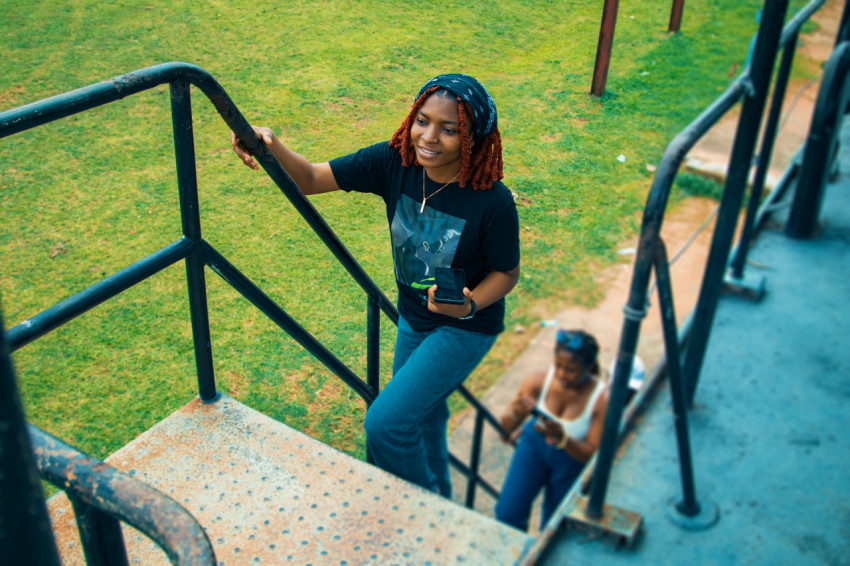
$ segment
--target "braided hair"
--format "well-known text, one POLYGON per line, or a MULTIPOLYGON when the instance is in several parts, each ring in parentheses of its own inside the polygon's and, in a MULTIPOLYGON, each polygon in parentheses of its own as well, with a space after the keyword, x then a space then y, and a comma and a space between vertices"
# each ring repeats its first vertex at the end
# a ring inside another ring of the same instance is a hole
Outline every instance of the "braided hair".
POLYGON ((454 96, 458 103, 459 128, 462 158, 459 179, 459 187, 465 187, 469 182, 474 190, 484 190, 491 189, 494 183, 504 177, 503 170, 502 147, 500 132, 496 126, 491 132, 481 137, 470 136, 475 124, 469 104, 447 89, 437 85, 424 90, 415 101, 409 113, 390 140, 390 146, 399 151, 403 165, 407 167, 417 164, 417 159, 410 135, 412 126, 421 108, 429 96, 434 95, 444 98, 454 96))

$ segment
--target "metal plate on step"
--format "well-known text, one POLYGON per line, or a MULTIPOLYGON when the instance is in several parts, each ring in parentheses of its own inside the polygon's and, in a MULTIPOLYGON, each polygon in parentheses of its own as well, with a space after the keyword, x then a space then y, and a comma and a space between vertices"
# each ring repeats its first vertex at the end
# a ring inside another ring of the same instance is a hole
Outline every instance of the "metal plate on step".
MULTIPOLYGON (((213 405, 192 401, 107 459, 108 463, 169 495, 193 514, 207 532, 220 565, 297 564, 511 563, 519 558, 531 539, 527 535, 414 486, 269 418, 224 395, 213 405)), ((64 566, 84 563, 68 501, 61 493, 49 502, 64 566)), ((145 537, 126 525, 124 529, 131 564, 170 564, 163 552, 145 537)))
POLYGON ((588 497, 578 495, 571 499, 571 504, 566 510, 565 517, 571 527, 592 531, 601 534, 610 535, 618 545, 622 544, 630 548, 638 536, 642 522, 641 514, 631 511, 625 510, 609 504, 603 504, 603 516, 598 520, 589 518, 585 513, 588 502, 588 497))

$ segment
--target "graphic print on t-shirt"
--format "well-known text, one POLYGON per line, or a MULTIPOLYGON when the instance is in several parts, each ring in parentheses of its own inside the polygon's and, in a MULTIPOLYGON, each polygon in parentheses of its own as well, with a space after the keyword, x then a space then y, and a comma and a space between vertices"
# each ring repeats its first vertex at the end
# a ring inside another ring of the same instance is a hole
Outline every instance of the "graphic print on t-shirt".
POLYGON ((391 227, 392 247, 397 280, 402 284, 410 286, 420 292, 425 299, 428 289, 434 284, 435 278, 434 274, 437 267, 451 267, 466 220, 433 209, 426 206, 423 212, 419 212, 421 204, 403 194, 399 198, 391 227))

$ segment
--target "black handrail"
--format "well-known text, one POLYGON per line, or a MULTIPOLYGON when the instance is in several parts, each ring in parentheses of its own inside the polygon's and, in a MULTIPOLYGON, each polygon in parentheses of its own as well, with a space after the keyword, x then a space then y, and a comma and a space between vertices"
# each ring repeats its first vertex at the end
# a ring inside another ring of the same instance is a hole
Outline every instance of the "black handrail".
MULTIPOLYGON (((380 387, 379 370, 380 310, 396 325, 399 321, 395 307, 365 272, 298 188, 264 143, 259 138, 215 79, 200 67, 184 63, 166 63, 122 75, 109 80, 0 113, 0 138, 109 103, 169 82, 183 238, 55 305, 8 330, 5 335, 13 351, 27 344, 182 259, 186 260, 187 282, 199 392, 202 402, 215 402, 219 397, 215 384, 204 267, 210 267, 361 396, 368 405, 376 398, 380 387), (206 95, 227 124, 250 150, 288 199, 367 295, 367 382, 361 379, 202 238, 194 150, 190 85, 194 85, 206 95)), ((485 419, 503 435, 499 422, 462 386, 459 392, 472 402, 477 414, 470 468, 450 454, 451 463, 469 478, 467 504, 472 508, 475 489, 480 486, 494 496, 498 493, 478 474, 478 455, 485 419)), ((115 533, 116 527, 81 502, 81 495, 71 488, 67 494, 81 514, 78 520, 101 533, 115 533)), ((86 554, 113 553, 114 549, 98 549, 99 534, 83 540, 86 554)))
POLYGON ((800 169, 800 176, 787 223, 785 233, 791 237, 799 239, 811 237, 817 228, 817 220, 821 208, 824 186, 829 173, 830 165, 837 149, 840 126, 850 98, 850 41, 844 41, 837 46, 827 63, 821 88, 814 111, 800 169))
MULTIPOLYGON (((669 144, 657 169, 645 208, 628 302, 624 309, 625 319, 615 366, 608 412, 600 448, 587 464, 579 479, 564 499, 558 512, 521 560, 520 564, 534 564, 540 559, 577 497, 590 489, 591 497, 586 510, 588 517, 604 526, 603 503, 612 464, 613 452, 633 428, 638 417, 664 377, 670 377, 683 497, 675 506, 682 515, 691 516, 700 510, 695 491, 687 426, 687 377, 691 378, 692 393, 698 376, 683 373, 680 351, 691 351, 695 339, 703 343, 694 350, 703 352, 707 335, 695 336, 693 329, 696 324, 705 325, 706 314, 695 307, 680 327, 676 328, 672 292, 663 240, 660 236, 662 222, 673 183, 684 158, 700 139, 745 95, 748 102, 742 110, 722 205, 730 209, 728 196, 734 192, 737 203, 730 215, 739 210, 754 142, 742 141, 742 122, 749 121, 744 137, 754 139, 764 108, 763 104, 753 104, 753 98, 765 96, 778 47, 784 50, 774 89, 770 116, 764 134, 776 137, 775 121, 778 115, 773 109, 781 107, 787 79, 781 75, 788 71, 801 27, 826 0, 813 0, 791 19, 777 39, 777 31, 784 17, 788 2, 766 0, 759 35, 761 44, 751 66, 669 144), (632 365, 640 324, 646 313, 648 283, 653 267, 657 273, 659 299, 666 353, 629 405, 621 421, 628 375, 632 365), (752 75, 755 67, 768 76, 768 80, 752 75)), ((798 177, 801 148, 757 213, 747 215, 748 234, 756 234, 778 200, 798 177)), ((710 261, 706 268, 699 302, 704 301, 706 285, 719 289, 724 267, 710 261)), ((774 139, 763 139, 758 167, 762 169, 767 166, 774 139)), ((843 38, 850 38, 850 13, 846 4, 836 44, 843 38)), ((728 234, 728 242, 712 239, 712 250, 724 248, 727 260, 732 235, 728 234)), ((747 248, 741 236, 734 252, 734 258, 746 258, 747 248)), ((714 231, 734 231, 735 223, 719 223, 714 231)), ((753 189, 751 203, 760 201, 761 189, 753 189)), ((757 183, 763 183, 764 170, 757 172, 757 183)), ((833 97, 822 89, 819 96, 833 97)), ((715 296, 710 314, 717 308, 715 296)))
POLYGON ((15 351, 73 319, 94 307, 117 295, 187 256, 191 249, 191 243, 184 238, 127 267, 17 325, 7 330, 5 334, 11 351, 15 351))
POLYGON ((51 531, 51 524, 38 475, 30 439, 27 433, 24 413, 3 329, 2 313, 0 315, 0 473, 2 477, 0 484, 0 564, 37 564, 41 566, 60 566, 60 559, 57 547, 51 531))
POLYGON ((33 445, 37 463, 43 477, 57 487, 67 491, 74 508, 87 563, 91 565, 128 564, 119 520, 131 525, 147 536, 163 549, 173 564, 186 565, 216 565, 215 555, 206 533, 190 513, 173 499, 144 483, 118 471, 104 462, 86 455, 33 425, 29 425, 29 435, 33 445))
MULTIPOLYGON (((813 1, 782 30, 788 0, 766 1, 752 65, 711 105, 670 143, 657 169, 645 208, 628 302, 624 309, 625 319, 622 331, 601 445, 594 462, 587 515, 600 520, 615 450, 621 437, 621 418, 627 390, 628 373, 632 365, 641 322, 646 313, 647 290, 652 267, 658 268, 658 254, 662 252, 661 225, 672 185, 685 156, 701 137, 742 97, 744 101, 713 239, 697 305, 694 311, 681 379, 676 380, 685 391, 672 391, 677 421, 687 422, 686 409, 677 397, 683 393, 689 402, 695 390, 734 233, 773 70, 773 64, 782 36, 790 45, 804 22, 824 1, 813 1)), ((693 482, 687 431, 685 426, 676 428, 685 501, 677 507, 689 516, 699 512, 693 482)), ((659 277, 659 296, 661 312, 672 313, 672 290, 665 288, 670 283, 659 277)), ((665 341, 668 346, 679 339, 674 320, 666 320, 664 325, 665 341)), ((678 353, 667 350, 667 368, 676 365, 671 374, 680 374, 678 353)))
POLYGON ((825 0, 819 0, 811 3, 798 12, 785 27, 780 37, 779 46, 782 50, 782 58, 777 71, 769 112, 762 136, 762 142, 758 153, 756 169, 752 184, 747 210, 738 246, 733 250, 729 276, 732 281, 742 281, 751 240, 755 230, 755 216, 759 207, 772 155, 773 147, 778 131, 778 127, 797 44, 803 24, 824 4, 825 0))

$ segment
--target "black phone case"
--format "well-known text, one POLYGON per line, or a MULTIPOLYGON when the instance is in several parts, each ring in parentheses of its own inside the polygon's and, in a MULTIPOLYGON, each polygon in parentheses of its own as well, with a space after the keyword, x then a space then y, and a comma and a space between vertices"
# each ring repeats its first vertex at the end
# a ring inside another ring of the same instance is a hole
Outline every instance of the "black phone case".
POLYGON ((437 287, 434 297, 435 302, 454 304, 465 304, 465 299, 463 293, 463 289, 465 285, 465 276, 464 271, 460 269, 444 268, 436 268, 435 279, 437 287))

